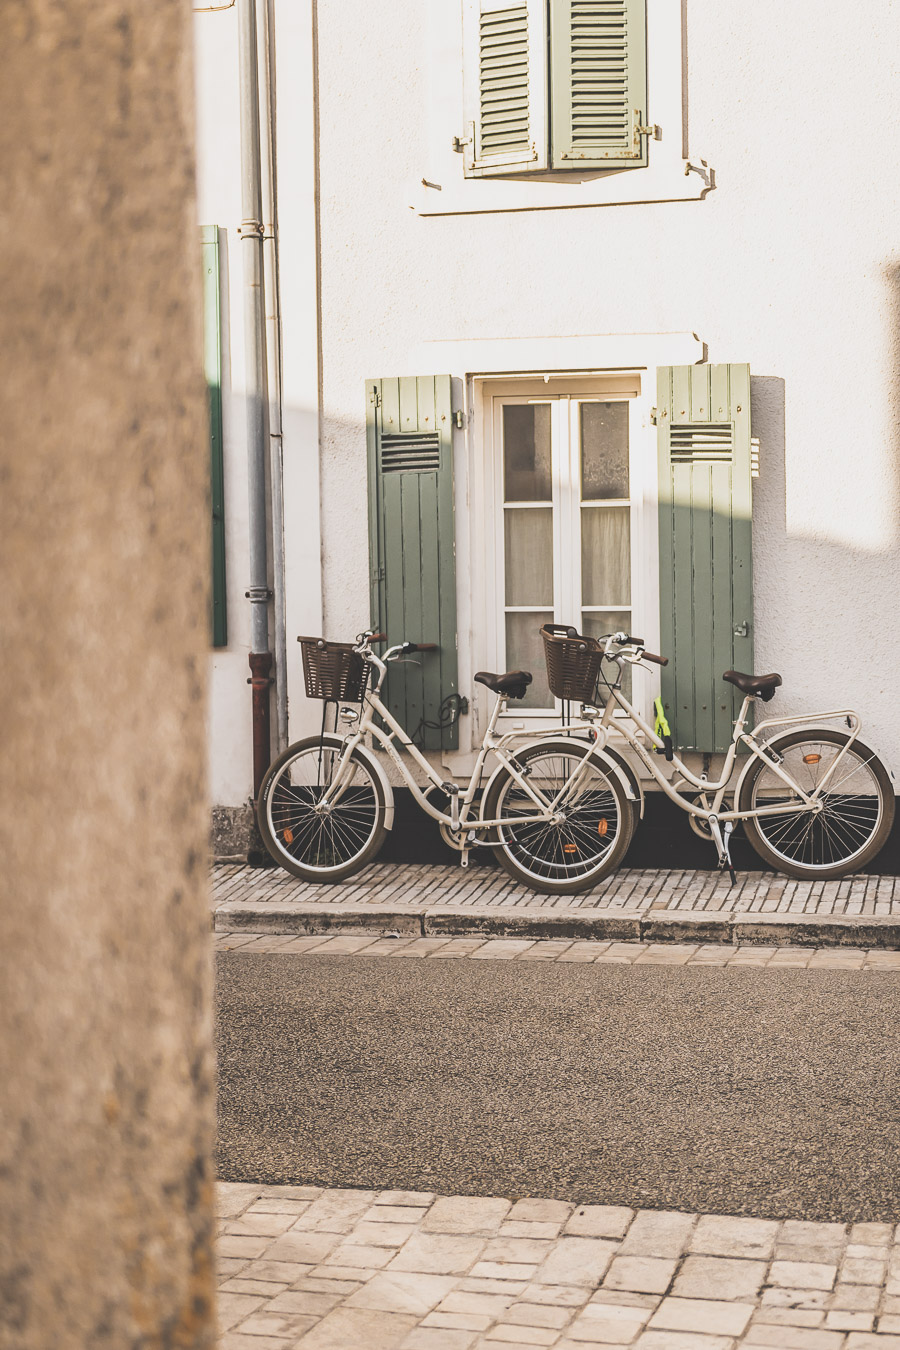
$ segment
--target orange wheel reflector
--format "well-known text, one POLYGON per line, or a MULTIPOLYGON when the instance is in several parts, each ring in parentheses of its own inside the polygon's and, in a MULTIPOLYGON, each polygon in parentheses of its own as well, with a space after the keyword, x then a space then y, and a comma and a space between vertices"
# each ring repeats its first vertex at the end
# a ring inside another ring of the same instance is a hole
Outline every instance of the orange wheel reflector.
POLYGON ((568 844, 563 847, 563 851, 567 853, 574 853, 578 851, 578 847, 573 844, 568 844))
POLYGON ((293 832, 289 828, 284 830, 283 837, 286 843, 291 844, 294 838, 293 832))
POLYGON ((598 822, 598 833, 601 837, 606 835, 608 831, 608 820, 605 818, 601 818, 598 822))
POLYGON ((819 754, 812 753, 804 756, 802 761, 807 764, 816 764, 820 762, 821 758, 819 754))

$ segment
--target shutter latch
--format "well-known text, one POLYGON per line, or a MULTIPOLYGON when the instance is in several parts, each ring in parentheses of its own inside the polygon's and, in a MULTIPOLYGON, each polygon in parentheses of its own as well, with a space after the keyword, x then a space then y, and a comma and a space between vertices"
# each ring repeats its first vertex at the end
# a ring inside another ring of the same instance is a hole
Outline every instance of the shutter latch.
POLYGON ((474 137, 471 135, 467 137, 454 136, 452 140, 452 148, 454 152, 462 153, 465 147, 473 144, 474 137))
POLYGON ((745 621, 732 629, 734 637, 743 638, 747 638, 749 635, 749 626, 747 621, 745 621))
POLYGON ((639 125, 634 128, 637 135, 644 135, 652 137, 655 141, 661 141, 662 137, 661 127, 657 124, 639 125))

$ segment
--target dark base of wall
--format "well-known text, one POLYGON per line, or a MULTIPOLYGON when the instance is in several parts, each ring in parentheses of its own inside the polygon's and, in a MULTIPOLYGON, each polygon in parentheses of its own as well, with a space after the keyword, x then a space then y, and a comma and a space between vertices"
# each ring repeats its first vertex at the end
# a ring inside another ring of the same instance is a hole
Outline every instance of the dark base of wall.
MULTIPOLYGON (((715 870, 717 862, 714 846, 699 839, 691 829, 686 814, 661 793, 651 793, 647 795, 644 814, 622 866, 643 869, 670 869, 715 870)), ((452 863, 460 856, 442 841, 437 823, 420 811, 408 789, 395 789, 395 824, 378 858, 382 861, 417 863, 452 863)), ((900 803, 898 799, 893 831, 885 847, 866 869, 869 874, 900 875, 900 803)), ((732 840, 732 857, 738 871, 769 870, 739 831, 732 840)), ((490 850, 478 848, 471 856, 473 861, 491 863, 495 861, 490 850)))
MULTIPOLYGON (((717 860, 713 846, 701 840, 691 831, 686 814, 661 793, 647 794, 644 816, 622 866, 643 869, 716 870, 717 860)), ((424 864, 457 863, 460 855, 442 841, 437 823, 420 811, 408 789, 395 787, 395 823, 379 856, 379 861, 424 864)), ((212 854, 217 861, 240 861, 255 866, 274 866, 259 837, 252 807, 213 807, 212 854)), ((899 799, 893 831, 885 847, 866 869, 870 874, 900 875, 900 803, 899 799)), ((732 857, 738 871, 769 870, 739 831, 732 840, 732 857)), ((480 847, 470 855, 473 862, 496 866, 492 851, 480 847)))

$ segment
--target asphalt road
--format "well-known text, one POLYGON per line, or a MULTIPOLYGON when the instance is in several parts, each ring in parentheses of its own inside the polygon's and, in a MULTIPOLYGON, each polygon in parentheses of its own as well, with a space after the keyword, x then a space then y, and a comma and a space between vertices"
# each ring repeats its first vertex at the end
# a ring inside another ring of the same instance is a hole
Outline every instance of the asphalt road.
POLYGON ((488 961, 222 953, 218 959, 220 1174, 224 1180, 429 1190, 444 1193, 546 1197, 655 1208, 842 1221, 900 1219, 900 978, 875 972, 561 965, 488 961))

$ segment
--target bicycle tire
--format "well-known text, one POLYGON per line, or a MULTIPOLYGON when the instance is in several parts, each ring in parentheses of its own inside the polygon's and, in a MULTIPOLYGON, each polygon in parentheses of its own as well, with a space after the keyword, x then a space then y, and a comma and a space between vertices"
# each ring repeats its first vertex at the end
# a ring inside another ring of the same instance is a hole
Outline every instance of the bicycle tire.
MULTIPOLYGON (((746 836, 757 854, 774 868, 796 879, 835 879, 859 870, 875 857, 891 833, 895 810, 895 799, 890 777, 878 757, 860 741, 854 740, 823 794, 824 808, 821 813, 786 814, 743 820, 746 836)), ((840 731, 809 728, 779 735, 767 744, 784 759, 784 768, 806 792, 811 792, 835 760, 835 755, 851 738, 840 731)), ((761 803, 776 804, 782 799, 797 801, 797 797, 767 765, 758 760, 751 764, 741 786, 738 810, 747 812, 761 803)))
MULTIPOLYGON (((591 776, 574 805, 566 807, 566 820, 559 825, 544 823, 494 827, 490 843, 499 862, 510 875, 538 891, 551 894, 574 894, 588 889, 618 867, 633 837, 636 815, 633 806, 615 772, 594 753, 589 760, 591 776)), ((554 796, 585 756, 587 745, 569 738, 528 746, 515 756, 516 765, 526 767, 536 783, 543 782, 554 796)), ((493 778, 485 798, 482 819, 494 819, 521 814, 534 814, 535 805, 506 769, 493 778)))
POLYGON ((356 873, 376 856, 385 839, 386 800, 382 780, 358 748, 351 753, 354 777, 333 809, 323 816, 315 807, 332 779, 344 744, 339 737, 310 737, 290 745, 270 767, 261 785, 256 812, 260 834, 271 857, 285 870, 302 879, 319 883, 334 883, 356 873))

